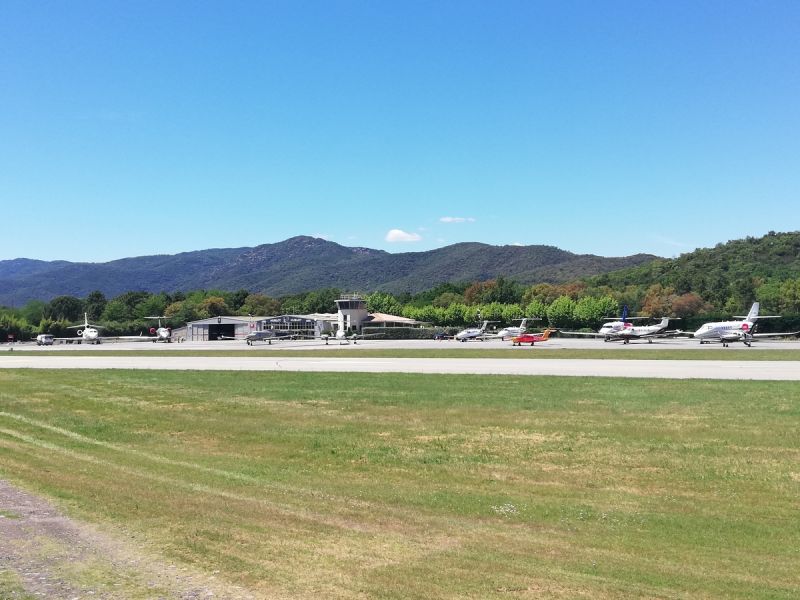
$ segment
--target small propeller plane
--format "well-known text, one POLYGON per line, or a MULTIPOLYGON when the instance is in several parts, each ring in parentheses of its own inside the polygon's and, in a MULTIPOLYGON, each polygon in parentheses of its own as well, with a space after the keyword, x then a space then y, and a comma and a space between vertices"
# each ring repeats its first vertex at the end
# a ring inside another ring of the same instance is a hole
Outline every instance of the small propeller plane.
MULTIPOLYGON (((286 331, 269 330, 256 331, 249 334, 244 338, 248 346, 258 342, 267 342, 268 345, 271 345, 273 341, 314 339, 314 336, 304 334, 299 332, 293 333, 286 331)), ((325 335, 321 336, 324 340, 325 335)))
POLYGON ((544 342, 548 340, 551 334, 558 330, 555 329, 547 328, 541 334, 531 333, 523 333, 512 338, 512 346, 520 346, 523 344, 529 344, 532 346, 537 342, 544 342))
POLYGON ((762 334, 754 333, 758 319, 777 318, 781 316, 773 315, 759 316, 759 310, 760 306, 759 302, 754 302, 747 316, 734 316, 740 321, 727 321, 706 323, 691 335, 700 341, 700 344, 713 342, 722 343, 723 347, 728 347, 729 343, 742 341, 748 348, 757 338, 784 337, 796 335, 800 332, 767 333, 762 334))
POLYGON ((338 341, 340 345, 348 344, 352 342, 355 346, 359 340, 363 340, 367 338, 380 337, 385 335, 382 333, 374 333, 368 334, 352 333, 348 334, 345 329, 337 329, 334 334, 324 333, 320 336, 327 346, 330 340, 338 341))

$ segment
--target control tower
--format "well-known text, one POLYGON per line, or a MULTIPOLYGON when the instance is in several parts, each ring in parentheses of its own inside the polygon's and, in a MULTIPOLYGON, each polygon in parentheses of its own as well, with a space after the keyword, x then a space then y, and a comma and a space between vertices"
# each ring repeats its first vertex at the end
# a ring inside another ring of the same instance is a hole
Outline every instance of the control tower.
POLYGON ((338 327, 340 331, 345 331, 349 328, 360 331, 362 323, 367 319, 368 315, 365 301, 359 294, 343 294, 336 302, 338 313, 338 327))

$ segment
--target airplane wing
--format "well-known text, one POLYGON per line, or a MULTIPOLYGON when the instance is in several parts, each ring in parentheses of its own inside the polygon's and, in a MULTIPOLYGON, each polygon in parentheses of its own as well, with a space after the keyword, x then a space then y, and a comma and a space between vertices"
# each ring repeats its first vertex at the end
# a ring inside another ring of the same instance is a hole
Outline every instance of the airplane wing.
POLYGON ((148 336, 140 335, 138 336, 101 336, 100 340, 101 339, 105 341, 131 341, 144 342, 148 341, 151 342, 156 340, 159 338, 156 336, 148 336))
POLYGON ((755 338, 783 337, 788 337, 800 335, 800 330, 795 332, 770 333, 760 333, 750 334, 755 338))
POLYGON ((589 332, 569 331, 565 331, 559 330, 560 334, 580 336, 593 337, 600 338, 613 337, 613 334, 603 334, 596 332, 589 332))
POLYGON ((322 339, 315 336, 302 333, 285 333, 281 332, 275 333, 259 332, 255 332, 247 335, 244 339, 248 345, 252 345, 256 342, 265 342, 270 346, 272 342, 285 341, 290 341, 316 339, 322 339))

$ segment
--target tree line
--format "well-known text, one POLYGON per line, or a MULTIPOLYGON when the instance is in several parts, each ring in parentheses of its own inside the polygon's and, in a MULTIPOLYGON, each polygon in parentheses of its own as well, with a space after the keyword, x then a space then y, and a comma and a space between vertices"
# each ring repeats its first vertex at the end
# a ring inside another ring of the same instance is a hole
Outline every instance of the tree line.
MULTIPOLYGON (((619 316, 622 306, 628 305, 630 314, 649 317, 669 316, 684 319, 682 326, 687 329, 696 322, 733 314, 745 314, 753 300, 762 302, 762 312, 771 311, 790 316, 800 314, 800 278, 757 278, 742 286, 735 301, 730 297, 708 297, 661 282, 648 284, 628 282, 611 287, 603 277, 564 284, 542 283, 528 286, 500 277, 489 281, 442 284, 419 294, 394 294, 378 291, 364 295, 368 310, 406 317, 441 327, 462 327, 488 320, 506 324, 524 317, 541 320, 541 325, 569 329, 597 330, 606 318, 619 316)), ((51 333, 59 338, 75 335, 68 327, 82 322, 86 312, 90 323, 103 324, 105 335, 134 335, 147 331, 153 324, 150 316, 165 316, 168 327, 179 327, 190 321, 223 315, 275 316, 282 314, 332 313, 336 311, 335 301, 342 293, 336 287, 276 298, 242 289, 236 291, 208 290, 154 294, 142 291, 129 291, 108 300, 101 291, 93 291, 85 297, 59 296, 47 302, 33 300, 20 308, 0 308, 0 340, 4 341, 12 334, 16 340, 31 339, 39 333, 51 333)))

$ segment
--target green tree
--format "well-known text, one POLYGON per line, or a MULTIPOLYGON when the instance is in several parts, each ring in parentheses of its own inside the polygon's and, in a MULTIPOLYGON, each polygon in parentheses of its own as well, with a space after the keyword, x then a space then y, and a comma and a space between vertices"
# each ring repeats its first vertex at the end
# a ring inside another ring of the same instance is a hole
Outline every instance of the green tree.
POLYGON ((551 327, 561 328, 574 326, 574 317, 575 301, 568 296, 560 296, 549 305, 547 309, 547 316, 548 322, 551 327))
POLYGON ((58 296, 50 301, 47 305, 44 311, 44 316, 53 319, 64 319, 70 321, 74 321, 83 320, 84 306, 83 302, 78 298, 71 296, 58 296))
POLYGON ((617 311, 617 303, 611 298, 607 296, 602 298, 598 298, 590 296, 586 296, 577 301, 574 306, 573 317, 577 326, 584 328, 599 329, 606 314, 617 311))
POLYGON ((107 303, 103 312, 101 315, 101 320, 105 322, 120 322, 130 320, 129 315, 129 308, 124 302, 115 299, 108 302, 107 303))
POLYGON ((237 312, 241 310, 246 300, 252 293, 248 290, 244 289, 240 289, 235 292, 231 294, 227 301, 232 310, 237 312))
POLYGON ((202 317, 197 310, 197 306, 192 302, 186 299, 184 300, 174 302, 166 307, 164 314, 169 318, 171 322, 181 323, 182 324, 197 320, 202 317))
POLYGON ((108 303, 115 302, 115 316, 119 316, 122 318, 109 319, 115 321, 133 321, 139 316, 137 313, 137 306, 152 296, 151 293, 143 291, 129 291, 117 296, 108 303))
POLYGON ((534 299, 525 305, 524 312, 525 316, 533 318, 537 318, 541 319, 546 317, 547 313, 547 306, 542 302, 538 300, 534 299))
POLYGON ((103 312, 107 303, 107 300, 104 294, 100 290, 96 290, 89 293, 84 301, 85 310, 88 316, 89 320, 95 322, 99 319, 103 312))
POLYGON ((522 303, 526 305, 536 301, 546 306, 550 305, 554 301, 562 294, 560 290, 557 286, 547 283, 543 283, 529 287, 523 292, 522 303))
POLYGON ((465 300, 463 294, 456 293, 452 292, 444 292, 431 301, 433 306, 442 307, 447 307, 453 304, 465 304, 465 300))
POLYGON ((507 324, 511 323, 515 320, 522 319, 525 315, 521 306, 515 302, 502 305, 500 322, 507 324))
POLYGON ((780 292, 778 310, 791 314, 796 314, 800 313, 800 278, 796 279, 789 279, 783 282, 780 287, 780 292))
POLYGON ((383 292, 375 292, 366 296, 365 299, 368 311, 373 312, 377 312, 395 315, 399 315, 402 309, 402 307, 397 301, 393 295, 383 292))
POLYGON ((42 319, 46 308, 46 304, 39 300, 31 300, 20 309, 21 316, 29 323, 39 323, 42 319))
POLYGON ((169 303, 166 294, 160 293, 162 294, 152 295, 143 299, 135 305, 134 314, 137 319, 142 319, 147 317, 163 315, 166 308, 169 303))
POLYGON ((209 296, 199 303, 197 309, 202 318, 214 317, 217 316, 230 315, 231 311, 223 297, 219 296, 209 296))
POLYGON ((278 316, 281 312, 281 305, 278 300, 259 293, 255 293, 248 295, 241 307, 239 312, 242 314, 248 314, 256 316, 278 316))
POLYGON ((341 297, 341 291, 336 288, 328 288, 310 293, 306 296, 304 313, 333 313, 337 312, 337 307, 335 301, 341 297))

